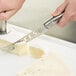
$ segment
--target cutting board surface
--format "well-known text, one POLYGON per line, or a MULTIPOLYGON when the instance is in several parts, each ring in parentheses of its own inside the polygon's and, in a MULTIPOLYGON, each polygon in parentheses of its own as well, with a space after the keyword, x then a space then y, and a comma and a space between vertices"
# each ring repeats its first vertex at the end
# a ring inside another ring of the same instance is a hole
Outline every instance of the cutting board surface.
MULTIPOLYGON (((49 37, 45 35, 43 35, 35 39, 28 43, 29 45, 39 48, 43 49, 45 53, 46 56, 48 53, 53 53, 57 55, 55 56, 58 56, 64 63, 65 64, 68 66, 72 73, 72 76, 76 76, 76 51, 74 47, 74 49, 70 47, 68 47, 68 43, 69 45, 71 44, 65 41, 60 40, 55 38, 49 37)), ((7 53, 0 51, 0 76, 16 76, 16 75, 19 71, 25 67, 29 66, 32 63, 36 61, 38 61, 30 56, 19 56, 21 57, 7 53)), ((10 33, 9 33, 6 35, 0 35, 0 38, 2 39, 9 40, 7 41, 13 42, 17 40, 26 34, 30 32, 29 30, 25 29, 12 25, 8 24, 11 29, 10 33)))

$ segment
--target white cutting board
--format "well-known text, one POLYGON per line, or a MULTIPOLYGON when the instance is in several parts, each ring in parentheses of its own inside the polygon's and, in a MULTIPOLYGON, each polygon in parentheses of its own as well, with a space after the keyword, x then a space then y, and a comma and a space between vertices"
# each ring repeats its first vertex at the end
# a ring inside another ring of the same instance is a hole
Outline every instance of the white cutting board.
MULTIPOLYGON (((71 71, 73 75, 71 76, 76 76, 76 45, 72 43, 70 43, 66 41, 51 37, 44 35, 41 36, 35 39, 28 43, 28 44, 33 46, 38 47, 44 50, 44 51, 47 55, 49 52, 54 53, 59 57, 60 57, 61 60, 67 65, 68 65, 71 70, 71 71)), ((37 61, 29 56, 24 56, 20 57, 15 55, 13 55, 0 51, 0 76, 16 76, 17 72, 18 72, 25 67, 28 66, 35 61, 37 61)), ((13 42, 20 38, 26 34, 30 32, 29 30, 25 29, 12 25, 8 24, 8 29, 11 28, 10 31, 11 32, 6 35, 0 35, 0 38, 3 39, 13 42)))

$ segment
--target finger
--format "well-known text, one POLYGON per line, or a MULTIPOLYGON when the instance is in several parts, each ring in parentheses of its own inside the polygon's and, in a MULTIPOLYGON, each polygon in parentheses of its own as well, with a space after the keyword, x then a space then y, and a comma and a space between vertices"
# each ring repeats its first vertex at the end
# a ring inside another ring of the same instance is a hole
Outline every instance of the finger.
POLYGON ((67 5, 67 3, 65 2, 61 4, 52 15, 55 16, 59 14, 64 11, 67 5))
POLYGON ((61 19, 58 24, 60 27, 64 27, 68 22, 70 20, 70 16, 66 11, 61 19))
POLYGON ((72 17, 71 17, 70 21, 76 21, 76 16, 72 17))
POLYGON ((17 12, 14 10, 9 10, 11 11, 7 11, 0 14, 0 20, 7 20, 17 12))
POLYGON ((3 20, 5 20, 4 13, 0 13, 0 21, 3 20))

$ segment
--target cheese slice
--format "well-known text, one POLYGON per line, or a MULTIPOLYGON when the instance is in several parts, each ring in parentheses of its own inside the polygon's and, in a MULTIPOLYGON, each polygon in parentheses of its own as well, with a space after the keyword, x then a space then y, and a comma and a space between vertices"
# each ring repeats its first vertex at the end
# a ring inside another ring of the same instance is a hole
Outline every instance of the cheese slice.
MULTIPOLYGON (((15 45, 15 49, 13 50, 7 51, 10 53, 18 55, 23 55, 27 54, 27 45, 26 47, 25 43, 22 43, 15 45)), ((8 45, 12 43, 5 40, 1 39, 0 40, 0 48, 8 45)))
POLYGON ((29 47, 29 53, 31 56, 32 57, 37 59, 42 57, 44 55, 44 51, 42 49, 30 46, 29 47))
POLYGON ((11 43, 5 40, 1 39, 0 40, 0 48, 6 46, 10 44, 11 43))
MULTIPOLYGON (((27 55, 30 54, 32 56, 30 57, 37 58, 41 58, 42 57, 44 53, 42 49, 41 51, 41 49, 30 46, 28 46, 24 43, 26 42, 23 42, 15 45, 15 49, 14 50, 6 51, 12 54, 15 54, 20 56, 21 55, 26 55, 27 53, 27 55), (28 53, 28 52, 29 52, 30 53, 28 53)), ((1 39, 0 40, 0 48, 8 45, 12 43, 5 40, 1 39)))
POLYGON ((72 76, 69 69, 67 67, 63 62, 54 55, 52 54, 51 54, 47 56, 38 60, 38 61, 32 64, 26 68, 26 67, 20 72, 16 75, 19 76, 72 76))

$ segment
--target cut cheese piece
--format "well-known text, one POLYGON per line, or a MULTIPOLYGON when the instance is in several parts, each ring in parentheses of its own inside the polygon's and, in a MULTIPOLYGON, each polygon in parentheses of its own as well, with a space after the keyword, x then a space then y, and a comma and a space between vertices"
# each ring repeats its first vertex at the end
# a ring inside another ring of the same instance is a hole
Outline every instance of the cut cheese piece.
POLYGON ((29 49, 30 55, 34 58, 40 58, 44 55, 44 51, 42 49, 38 48, 37 48, 30 46, 29 49))
MULTIPOLYGON (((15 45, 15 49, 13 50, 7 51, 13 54, 19 55, 23 55, 27 54, 27 45, 26 47, 25 43, 23 43, 15 45)), ((1 39, 0 40, 0 48, 8 45, 12 43, 5 40, 1 39)))
POLYGON ((23 43, 15 45, 15 49, 11 51, 10 52, 10 53, 18 55, 26 55, 28 50, 26 45, 24 43, 22 44, 23 43))
POLYGON ((72 76, 69 69, 67 67, 62 61, 52 54, 49 55, 43 58, 39 59, 40 60, 32 64, 28 67, 23 70, 23 71, 18 73, 17 76, 72 76))
POLYGON ((1 48, 10 44, 11 43, 5 40, 1 39, 0 40, 0 48, 1 48))

